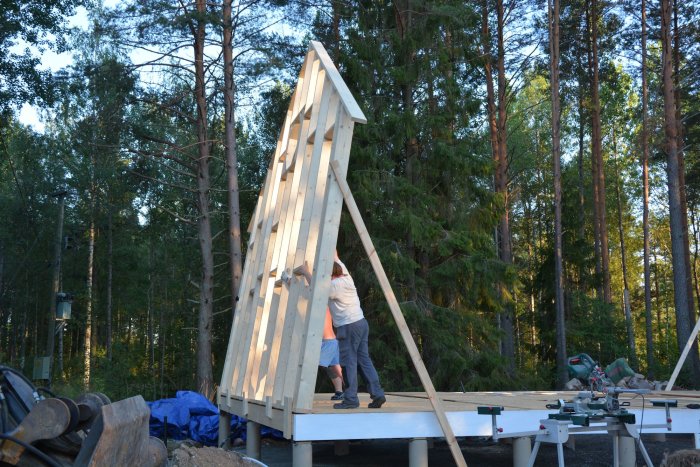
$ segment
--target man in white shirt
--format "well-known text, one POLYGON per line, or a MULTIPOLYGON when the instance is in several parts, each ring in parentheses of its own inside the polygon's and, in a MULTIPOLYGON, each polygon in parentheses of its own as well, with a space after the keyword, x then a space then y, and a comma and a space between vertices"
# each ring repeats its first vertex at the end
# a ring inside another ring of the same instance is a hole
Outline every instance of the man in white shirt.
POLYGON ((346 370, 346 387, 343 401, 334 405, 334 409, 350 409, 359 407, 359 399, 357 395, 358 382, 357 377, 358 367, 366 381, 372 400, 368 405, 369 408, 380 408, 386 401, 385 395, 380 383, 378 375, 369 355, 368 346, 369 327, 361 309, 359 297, 352 278, 344 264, 340 261, 336 253, 336 258, 333 269, 328 303, 340 348, 340 363, 346 370))

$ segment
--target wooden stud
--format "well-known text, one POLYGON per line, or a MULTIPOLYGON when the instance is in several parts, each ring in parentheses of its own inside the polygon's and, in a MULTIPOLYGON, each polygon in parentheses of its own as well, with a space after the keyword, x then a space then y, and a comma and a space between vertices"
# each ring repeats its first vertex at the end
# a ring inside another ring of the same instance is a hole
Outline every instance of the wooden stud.
POLYGON ((272 419, 273 415, 272 414, 272 401, 270 396, 266 396, 265 399, 265 413, 268 419, 272 419))
POLYGON ((283 405, 283 419, 284 423, 283 436, 287 439, 291 439, 292 435, 292 412, 291 414, 292 399, 289 397, 285 397, 283 405))

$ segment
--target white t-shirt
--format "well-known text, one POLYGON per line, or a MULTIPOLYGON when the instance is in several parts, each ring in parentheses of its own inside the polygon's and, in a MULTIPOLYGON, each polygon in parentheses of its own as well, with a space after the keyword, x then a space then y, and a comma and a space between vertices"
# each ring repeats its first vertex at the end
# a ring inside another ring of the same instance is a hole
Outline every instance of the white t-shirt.
POLYGON ((328 303, 331 313, 334 326, 337 327, 353 323, 364 318, 363 312, 360 305, 360 301, 353 280, 344 264, 340 260, 336 261, 341 265, 344 275, 331 280, 329 299, 328 303))

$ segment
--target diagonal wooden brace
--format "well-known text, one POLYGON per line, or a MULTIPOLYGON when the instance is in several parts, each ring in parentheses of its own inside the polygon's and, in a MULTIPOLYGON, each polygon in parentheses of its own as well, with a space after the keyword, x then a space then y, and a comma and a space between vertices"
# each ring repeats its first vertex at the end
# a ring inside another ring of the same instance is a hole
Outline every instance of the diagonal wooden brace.
POLYGON ((441 403, 426 369, 389 282, 375 249, 350 189, 340 170, 340 166, 337 161, 331 161, 331 167, 348 209, 384 294, 402 337, 438 420, 455 461, 458 466, 466 467, 467 465, 452 429, 446 416, 441 403))

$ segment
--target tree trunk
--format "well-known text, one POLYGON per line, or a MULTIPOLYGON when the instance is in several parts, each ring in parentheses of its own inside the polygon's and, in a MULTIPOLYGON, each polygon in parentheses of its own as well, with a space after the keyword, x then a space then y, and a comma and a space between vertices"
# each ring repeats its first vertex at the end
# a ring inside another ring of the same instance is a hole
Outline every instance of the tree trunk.
MULTIPOLYGON (((489 127, 489 134, 495 173, 494 180, 494 192, 497 188, 498 168, 499 151, 498 132, 496 102, 492 71, 493 59, 491 52, 491 36, 489 26, 489 9, 488 0, 482 0, 481 10, 482 16, 482 43, 484 59, 484 67, 487 95, 487 115, 489 127)), ((494 232, 494 240, 497 246, 497 254, 500 254, 499 243, 499 227, 494 232)), ((497 320, 500 329, 501 327, 501 313, 499 312, 497 320)), ((502 342, 499 338, 499 348, 502 352, 502 342)))
POLYGON ((91 194, 90 209, 91 215, 89 230, 88 255, 86 303, 85 306, 86 319, 84 341, 84 365, 83 388, 86 392, 90 389, 91 373, 92 337, 93 288, 94 274, 95 224, 95 195, 96 190, 91 190, 91 194))
MULTIPOLYGON (((211 185, 209 168, 210 148, 210 143, 208 139, 207 110, 204 61, 205 24, 204 19, 199 19, 196 24, 194 42, 195 80, 195 94, 197 109, 197 128, 198 144, 197 177, 198 237, 202 258, 202 272, 200 288, 200 297, 197 348, 197 387, 199 392, 208 398, 212 398, 214 394, 212 367, 211 341, 213 314, 214 260, 213 262, 211 223, 209 208, 209 193, 211 185)), ((196 4, 198 12, 202 15, 206 14, 206 0, 197 0, 196 4)))
MULTIPOLYGON (((672 8, 673 12, 674 31, 673 36, 673 66, 674 70, 673 74, 676 115, 678 160, 679 170, 679 185, 680 189, 683 223, 686 227, 684 234, 684 256, 687 270, 691 271, 688 227, 688 207, 686 191, 684 154, 683 150, 684 146, 684 129, 681 116, 681 89, 680 64, 681 60, 680 53, 680 32, 678 24, 678 18, 679 14, 678 7, 679 3, 678 0, 673 0, 672 8)), ((692 275, 689 274, 686 284, 690 305, 688 309, 689 315, 689 326, 692 331, 696 322, 696 315, 694 293, 694 289, 692 275)), ((693 370, 696 375, 700 375, 700 360, 695 361, 691 360, 693 363, 693 370)), ((698 343, 696 338, 691 349, 691 354, 697 356, 698 354, 698 343)))
MULTIPOLYGON (((693 227, 693 240, 694 245, 692 263, 692 268, 694 283, 694 297, 697 303, 700 303, 700 284, 698 281, 698 270, 697 265, 700 253, 700 239, 699 237, 700 233, 698 230, 698 223, 696 218, 694 214, 694 209, 690 209, 690 223, 693 227)), ((694 326, 694 322, 692 325, 694 326)))
POLYGON ((159 375, 159 398, 162 398, 164 394, 164 383, 166 346, 167 339, 165 327, 165 311, 166 305, 170 310, 170 306, 168 290, 168 284, 169 282, 166 278, 164 286, 164 304, 160 307, 159 318, 159 338, 160 352, 159 375))
POLYGON ((606 303, 611 303, 612 299, 611 294, 608 240, 606 214, 606 196, 604 163, 602 149, 601 110, 599 94, 599 66, 597 40, 598 32, 598 21, 599 13, 597 0, 591 0, 591 50, 592 66, 591 99, 592 110, 591 114, 592 122, 592 156, 596 163, 597 201, 595 206, 597 215, 600 249, 601 271, 603 283, 603 298, 606 303))
POLYGON ((155 333, 153 328, 154 324, 153 315, 154 292, 156 279, 154 279, 153 254, 153 249, 149 247, 149 272, 148 277, 149 281, 149 285, 147 297, 147 336, 148 340, 146 348, 147 348, 149 357, 149 364, 151 372, 153 384, 152 388, 153 394, 153 398, 155 401, 156 383, 155 361, 154 340, 155 333))
MULTIPOLYGON (((676 118, 676 107, 673 78, 671 24, 671 9, 670 0, 661 0, 661 28, 664 112, 665 142, 667 154, 667 168, 673 272, 674 294, 674 301, 676 312, 676 320, 677 342, 679 350, 684 348, 690 336, 691 326, 689 318, 693 312, 693 303, 692 294, 688 294, 688 283, 690 279, 690 272, 687 267, 685 251, 687 246, 687 223, 684 223, 681 189, 680 183, 681 179, 680 170, 682 166, 679 162, 681 156, 678 147, 678 126, 676 118)), ((692 377, 695 382, 700 381, 700 361, 696 344, 687 357, 693 373, 692 377)))
POLYGON ((106 350, 107 358, 110 362, 112 359, 112 291, 113 277, 113 218, 112 207, 111 204, 108 208, 108 248, 107 261, 106 308, 106 350))
MULTIPOLYGON (((3 305, 4 301, 4 287, 5 289, 4 280, 4 266, 5 262, 4 247, 3 243, 0 239, 0 323, 6 323, 7 321, 5 314, 3 305)), ((0 348, 5 348, 5 326, 0 325, 0 348)))
POLYGON ((59 291, 60 282, 61 260, 65 201, 66 191, 58 192, 59 202, 59 211, 57 228, 54 243, 54 261, 52 275, 51 291, 49 311, 47 335, 47 354, 49 358, 49 388, 51 385, 51 376, 53 369, 53 360, 55 341, 55 327, 57 303, 56 298, 59 291))
MULTIPOLYGON (((580 241, 585 240, 585 203, 584 164, 584 145, 585 129, 584 98, 583 83, 579 80, 578 93, 578 118, 578 177, 578 206, 579 210, 578 215, 579 224, 578 235, 580 241)), ((583 264, 579 280, 583 283, 583 264)))
POLYGON ((237 165, 237 154, 234 104, 235 100, 234 84, 233 45, 232 0, 224 0, 223 7, 223 46, 224 68, 225 132, 225 149, 227 169, 229 216, 229 236, 232 309, 232 318, 239 298, 239 290, 242 273, 241 231, 240 224, 240 201, 237 165))
POLYGON ((482 42, 484 61, 485 77, 487 93, 487 109, 490 141, 493 161, 497 161, 498 145, 497 134, 498 130, 496 120, 495 94, 493 81, 492 66, 491 43, 488 21, 488 0, 482 0, 482 42))
MULTIPOLYGON (((600 240, 601 236, 600 231, 599 205, 600 191, 598 187, 599 181, 598 173, 599 169, 598 161, 593 150, 591 152, 591 168, 592 196, 593 210, 592 208, 593 226, 594 252, 595 260, 596 294, 599 299, 604 297, 603 286, 601 279, 602 275, 601 247, 600 240)), ((585 11, 586 17, 586 28, 587 66, 589 86, 593 76, 593 62, 591 33, 592 23, 592 13, 587 2, 585 11)), ((589 102, 589 108, 591 116, 591 132, 593 135, 593 110, 589 102)))
MULTIPOLYGON (((497 142, 498 148, 496 166, 495 187, 496 193, 501 195, 503 200, 503 209, 499 222, 498 250, 500 260, 509 266, 513 264, 511 237, 509 218, 508 170, 507 151, 507 114, 506 89, 504 35, 505 23, 505 14, 503 0, 497 0, 497 45, 498 49, 497 64, 498 85, 497 120, 497 142)), ((515 373, 515 362, 514 329, 513 324, 514 312, 512 300, 508 298, 505 302, 500 322, 503 333, 502 354, 506 360, 508 372, 512 377, 515 373)), ((501 295, 510 297, 512 295, 505 290, 501 295)))
POLYGON ((18 368, 23 371, 25 364, 25 359, 27 343, 29 339, 29 336, 27 323, 27 319, 29 312, 25 307, 22 314, 22 319, 19 334, 21 338, 20 346, 18 354, 18 368))
POLYGON ((643 186, 643 244, 644 280, 645 312, 646 358, 647 374, 655 369, 654 352, 651 291, 650 252, 649 207, 649 177, 648 168, 649 160, 648 107, 648 89, 646 59, 646 43, 647 39, 646 20, 646 0, 641 0, 642 36, 642 114, 642 164, 643 186))
MULTIPOLYGON (((415 134, 410 134, 404 144, 405 156, 405 174, 410 183, 416 185, 418 175, 414 169, 417 163, 420 152, 419 142, 415 134)), ((402 41, 407 41, 406 36, 413 26, 413 11, 410 6, 410 2, 402 2, 395 8, 395 16, 396 22, 399 27, 399 34, 402 41)), ((410 115, 414 110, 413 93, 414 82, 406 82, 400 86, 401 99, 403 103, 405 112, 410 115)), ((407 279, 407 288, 410 301, 417 302, 418 294, 416 280, 416 272, 411 270, 407 279)), ((406 247, 407 255, 418 265, 419 261, 412 233, 409 228, 406 233, 406 247)), ((412 47, 406 46, 402 58, 403 64, 408 65, 414 61, 416 53, 412 47)), ((413 200, 406 200, 410 203, 413 200)))
MULTIPOLYGON (((500 217, 495 239, 499 257, 505 264, 512 264, 512 250, 510 238, 509 210, 508 206, 507 143, 507 116, 506 85, 504 55, 504 6, 502 0, 497 0, 497 32, 498 54, 496 63, 498 82, 498 98, 497 105, 493 82, 491 46, 491 38, 488 22, 488 0, 483 0, 481 5, 482 21, 482 44, 485 63, 485 76, 487 91, 487 107, 491 147, 494 164, 494 191, 502 196, 503 204, 503 211, 500 217)), ((506 303, 503 312, 499 314, 499 325, 504 334, 501 343, 501 354, 507 359, 508 365, 507 369, 512 376, 515 372, 515 353, 512 303, 506 303)), ((504 290, 500 294, 504 297, 510 295, 504 290)))
POLYGON ((617 170, 615 187, 618 212, 618 231, 620 239, 620 250, 623 279, 623 309, 627 333, 630 363, 634 369, 639 368, 637 359, 634 329, 631 313, 631 308, 629 292, 626 257, 626 251, 624 235, 620 181, 621 176, 617 162, 617 154, 616 133, 613 125, 613 152, 615 155, 615 165, 617 170))
POLYGON ((563 388, 568 380, 564 296, 564 283, 562 248, 562 200, 560 146, 560 130, 561 114, 559 88, 559 17, 560 7, 559 0, 548 2, 548 16, 550 47, 550 76, 552 115, 552 146, 555 219, 554 233, 555 285, 556 335, 557 388, 563 388))

